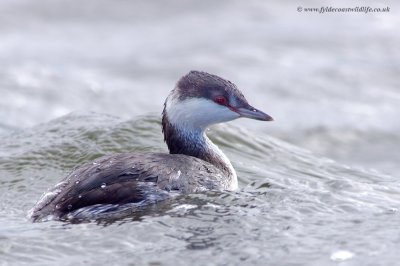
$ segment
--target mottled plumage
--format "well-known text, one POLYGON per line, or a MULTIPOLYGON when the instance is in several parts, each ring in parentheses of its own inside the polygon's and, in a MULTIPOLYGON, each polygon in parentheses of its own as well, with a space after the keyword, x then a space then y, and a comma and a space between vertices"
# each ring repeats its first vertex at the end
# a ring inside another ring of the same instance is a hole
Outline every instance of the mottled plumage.
MULTIPOLYGON (((237 188, 237 179, 235 171, 228 159, 206 136, 205 131, 208 126, 242 117, 268 121, 273 118, 250 106, 244 97, 234 84, 217 76, 197 71, 192 71, 179 80, 175 89, 171 91, 164 105, 162 121, 162 129, 170 154, 152 153, 128 153, 108 155, 83 165, 75 169, 53 188, 46 192, 30 212, 31 218, 35 221, 50 216, 58 218, 63 218, 70 214, 77 213, 84 208, 100 206, 122 206, 126 204, 137 203, 146 204, 155 203, 175 195, 201 192, 207 190, 233 190, 237 188)), ((111 207, 104 211, 115 208, 111 207)))
POLYGON ((74 170, 57 185, 46 193, 52 197, 43 198, 35 207, 31 216, 34 219, 52 214, 58 217, 83 207, 99 204, 113 204, 136 203, 148 199, 155 201, 165 198, 165 193, 172 191, 184 194, 216 189, 228 188, 221 177, 224 173, 212 165, 199 159, 179 154, 173 155, 158 153, 124 153, 105 156, 81 166, 74 170), (149 191, 153 192, 152 197, 145 194, 149 191))

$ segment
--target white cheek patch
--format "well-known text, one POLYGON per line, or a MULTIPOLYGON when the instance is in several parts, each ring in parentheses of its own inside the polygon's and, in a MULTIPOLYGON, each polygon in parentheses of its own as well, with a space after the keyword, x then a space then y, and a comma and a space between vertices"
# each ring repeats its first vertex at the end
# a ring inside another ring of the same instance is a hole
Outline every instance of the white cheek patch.
POLYGON ((168 97, 166 105, 166 110, 168 117, 169 121, 173 124, 177 125, 181 125, 188 128, 199 128, 204 129, 210 125, 218 123, 230 121, 240 117, 240 115, 226 107, 213 102, 213 101, 201 98, 193 98, 179 102, 172 100, 175 97, 168 97))

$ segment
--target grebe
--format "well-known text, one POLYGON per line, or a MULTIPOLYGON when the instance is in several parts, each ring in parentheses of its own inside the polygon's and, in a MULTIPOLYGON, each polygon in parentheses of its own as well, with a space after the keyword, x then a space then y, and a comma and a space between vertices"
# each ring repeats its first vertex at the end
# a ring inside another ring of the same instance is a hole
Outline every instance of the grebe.
POLYGON ((198 71, 192 71, 180 79, 165 101, 162 116, 162 131, 170 154, 154 153, 127 153, 107 155, 85 164, 75 169, 54 187, 44 194, 31 211, 29 215, 34 222, 49 216, 60 219, 65 218, 74 213, 78 213, 83 209, 105 212, 130 203, 153 203, 167 198, 171 195, 193 193, 209 190, 235 190, 238 186, 236 173, 229 160, 217 146, 206 136, 205 131, 210 125, 233 120, 242 117, 265 121, 274 120, 270 116, 252 107, 233 83, 215 75, 198 71), (102 206, 108 206, 111 208, 97 208, 102 206))

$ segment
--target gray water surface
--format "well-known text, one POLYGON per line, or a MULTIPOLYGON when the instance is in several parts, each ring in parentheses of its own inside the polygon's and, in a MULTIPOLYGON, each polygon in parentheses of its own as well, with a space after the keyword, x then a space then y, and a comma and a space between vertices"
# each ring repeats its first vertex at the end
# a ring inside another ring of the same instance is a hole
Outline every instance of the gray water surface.
POLYGON ((108 263, 123 265, 397 265, 400 258, 398 251, 400 243, 399 227, 400 125, 400 41, 398 1, 351 0, 323 1, 210 1, 128 1, 90 0, 78 3, 66 0, 2 0, 0 7, 0 265, 99 265, 108 263), (192 195, 167 202, 123 220, 98 223, 71 224, 52 221, 33 224, 26 218, 27 213, 43 193, 76 166, 105 154, 130 151, 166 152, 159 123, 163 101, 178 79, 192 69, 208 71, 233 81, 242 91, 251 104, 274 117, 274 123, 240 120, 212 128, 209 134, 231 160, 238 174, 240 189, 236 192, 209 193, 192 195), (309 14, 298 12, 297 7, 319 7, 323 5, 338 7, 371 6, 392 8, 389 13, 351 13, 309 14))
MULTIPOLYGON (((2 0, 0 7, 0 132, 9 129, 33 126, 78 110, 112 114, 127 119, 150 112, 160 112, 166 96, 179 78, 190 70, 203 70, 219 75, 236 83, 251 103, 275 118, 275 122, 267 128, 267 133, 343 163, 380 171, 389 174, 399 174, 400 147, 398 118, 400 114, 400 34, 397 29, 400 22, 399 1, 351 0, 338 0, 334 2, 308 1, 237 1, 233 0, 213 1, 168 1, 168 5, 155 1, 130 1, 90 0, 77 4, 64 0, 54 1, 2 0), (297 12, 298 6, 318 8, 322 6, 345 7, 361 6, 390 7, 392 11, 385 13, 336 13, 318 14, 297 12)), ((239 122, 255 132, 265 132, 266 127, 260 123, 239 122)))
POLYGON ((230 125, 213 127, 209 133, 210 137, 224 150, 238 172, 240 190, 236 192, 213 192, 191 195, 155 207, 137 217, 112 222, 76 224, 71 224, 54 221, 32 224, 26 217, 27 212, 43 192, 76 165, 104 154, 136 150, 165 152, 157 116, 149 115, 132 120, 128 120, 91 113, 75 113, 42 125, 6 136, 0 141, 0 174, 2 178, 0 192, 1 255, 3 263, 39 265, 56 263, 65 265, 80 264, 109 263, 141 265, 151 264, 170 265, 202 265, 210 263, 217 265, 247 264, 264 265, 336 265, 337 261, 344 260, 350 265, 394 265, 398 259, 397 247, 400 239, 398 233, 400 194, 400 186, 395 178, 345 167, 326 159, 315 157, 309 152, 268 136, 257 136, 239 127, 230 125))

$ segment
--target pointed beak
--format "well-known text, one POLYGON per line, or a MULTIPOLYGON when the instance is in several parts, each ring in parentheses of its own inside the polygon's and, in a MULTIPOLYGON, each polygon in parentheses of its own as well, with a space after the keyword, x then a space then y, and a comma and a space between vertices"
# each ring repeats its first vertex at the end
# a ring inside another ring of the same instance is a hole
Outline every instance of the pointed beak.
POLYGON ((246 105, 248 106, 237 108, 235 108, 235 112, 236 112, 242 117, 258 120, 265 121, 272 121, 274 120, 272 117, 265 113, 249 105, 246 105))

